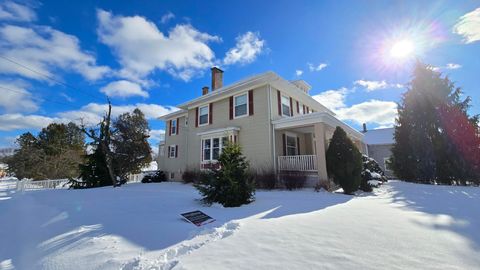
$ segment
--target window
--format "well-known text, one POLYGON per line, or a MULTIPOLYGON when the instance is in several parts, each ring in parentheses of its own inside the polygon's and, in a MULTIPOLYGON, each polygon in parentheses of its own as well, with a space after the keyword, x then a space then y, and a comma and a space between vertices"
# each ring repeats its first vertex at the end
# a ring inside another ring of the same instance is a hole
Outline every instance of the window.
POLYGON ((227 137, 216 137, 214 138, 210 138, 202 140, 202 149, 203 147, 202 157, 203 161, 217 161, 220 156, 225 146, 227 145, 228 139, 227 137))
POLYGON ((176 120, 171 120, 171 125, 170 130, 171 128, 171 134, 174 135, 176 134, 177 128, 177 120, 175 119, 176 120))
POLYGON ((207 106, 200 107, 199 110, 199 125, 204 125, 208 124, 209 116, 209 105, 205 105, 207 106))
POLYGON ((170 172, 170 179, 174 179, 175 178, 175 174, 172 172, 170 172))
POLYGON ((392 166, 390 160, 390 158, 384 158, 384 167, 385 171, 392 171, 392 167, 391 169, 392 166))
POLYGON ((245 94, 239 95, 234 97, 234 114, 235 118, 236 118, 247 115, 248 113, 248 95, 246 92, 245 94))
POLYGON ((159 148, 159 156, 164 156, 164 150, 165 152, 164 148, 164 145, 160 145, 159 148))
POLYGON ((170 147, 169 145, 169 150, 168 157, 171 158, 176 158, 176 153, 177 155, 176 151, 177 149, 176 145, 171 145, 170 147))
POLYGON ((185 127, 188 127, 188 117, 185 117, 185 127))
POLYGON ((301 113, 304 114, 305 114, 305 104, 304 106, 303 104, 301 113))
POLYGON ((282 115, 285 116, 290 116, 291 109, 290 108, 290 101, 289 97, 287 97, 282 95, 281 99, 282 107, 282 115))
POLYGON ((297 137, 293 136, 288 136, 287 134, 286 139, 286 151, 288 156, 292 156, 297 155, 297 137))

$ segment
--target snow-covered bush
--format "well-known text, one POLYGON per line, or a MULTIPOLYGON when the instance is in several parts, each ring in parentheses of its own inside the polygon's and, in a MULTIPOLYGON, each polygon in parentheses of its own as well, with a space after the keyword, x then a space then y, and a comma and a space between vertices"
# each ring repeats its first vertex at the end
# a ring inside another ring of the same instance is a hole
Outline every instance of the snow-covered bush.
POLYGON ((383 171, 375 160, 363 154, 362 159, 363 167, 361 175, 362 176, 362 180, 360 185, 360 189, 366 192, 371 192, 374 187, 378 187, 382 183, 387 181, 387 177, 385 176, 383 171))
POLYGON ((153 173, 149 173, 144 176, 141 181, 143 183, 156 183, 163 182, 167 181, 167 178, 164 172, 159 170, 153 173))
POLYGON ((255 188, 249 170, 249 164, 245 157, 242 154, 240 146, 233 144, 228 144, 224 149, 218 160, 220 166, 218 168, 212 169, 211 173, 202 176, 199 183, 194 185, 203 196, 203 202, 208 204, 215 203, 219 203, 226 207, 235 207, 247 204, 253 201, 255 188))

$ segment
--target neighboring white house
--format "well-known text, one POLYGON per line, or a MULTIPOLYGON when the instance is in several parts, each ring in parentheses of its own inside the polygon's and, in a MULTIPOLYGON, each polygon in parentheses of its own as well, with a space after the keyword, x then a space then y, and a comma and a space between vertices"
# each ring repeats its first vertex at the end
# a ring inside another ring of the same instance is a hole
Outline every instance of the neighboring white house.
POLYGON ((362 152, 366 153, 366 147, 363 141, 363 134, 336 118, 335 113, 318 102, 309 95, 310 87, 304 80, 289 81, 282 78, 273 72, 268 72, 250 77, 223 87, 223 71, 215 67, 212 70, 212 88, 203 87, 201 96, 179 105, 180 110, 161 117, 166 123, 165 141, 159 147, 158 163, 159 169, 165 171, 170 180, 180 180, 184 170, 205 169, 217 166, 217 160, 228 140, 240 144, 244 154, 254 169, 271 169, 279 171, 296 171, 314 174, 320 179, 327 179, 325 154, 329 141, 336 127, 339 126, 343 128, 362 152))
POLYGON ((372 158, 376 161, 384 171, 387 177, 394 177, 393 172, 388 168, 387 162, 390 158, 392 154, 391 150, 394 143, 394 128, 387 128, 379 129, 367 130, 365 124, 363 129, 364 137, 364 141, 367 145, 367 155, 372 158))

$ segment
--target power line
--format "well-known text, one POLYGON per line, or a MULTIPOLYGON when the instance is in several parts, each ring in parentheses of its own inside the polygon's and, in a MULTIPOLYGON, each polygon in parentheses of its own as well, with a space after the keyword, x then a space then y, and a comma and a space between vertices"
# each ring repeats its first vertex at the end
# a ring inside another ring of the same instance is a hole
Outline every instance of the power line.
MULTIPOLYGON (((47 98, 40 98, 33 96, 31 97, 34 98, 40 101, 46 100, 46 101, 55 103, 63 105, 69 106, 77 110, 78 110, 78 108, 70 104, 61 102, 59 101, 54 100, 47 98)), ((14 89, 8 88, 0 85, 0 88, 5 90, 22 94, 26 94, 25 92, 16 90, 14 89)))
POLYGON ((3 55, 0 55, 0 59, 1 58, 9 62, 17 65, 31 72, 35 73, 61 85, 66 86, 64 87, 70 88, 98 100, 102 100, 102 102, 104 102, 103 98, 99 98, 99 96, 95 96, 90 93, 86 92, 68 84, 58 80, 51 76, 36 70, 26 65, 7 57, 3 55))

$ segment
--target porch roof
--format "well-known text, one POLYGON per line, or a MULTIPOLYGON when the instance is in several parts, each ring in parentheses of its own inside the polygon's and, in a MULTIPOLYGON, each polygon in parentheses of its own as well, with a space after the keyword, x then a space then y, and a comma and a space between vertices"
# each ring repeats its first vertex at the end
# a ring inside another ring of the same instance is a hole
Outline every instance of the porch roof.
POLYGON ((309 126, 313 125, 317 123, 323 123, 333 127, 339 126, 343 128, 348 134, 357 139, 362 140, 364 135, 350 126, 338 119, 334 116, 328 113, 324 112, 317 112, 303 115, 299 115, 291 117, 282 118, 277 120, 271 121, 275 129, 284 129, 302 127, 309 126))

